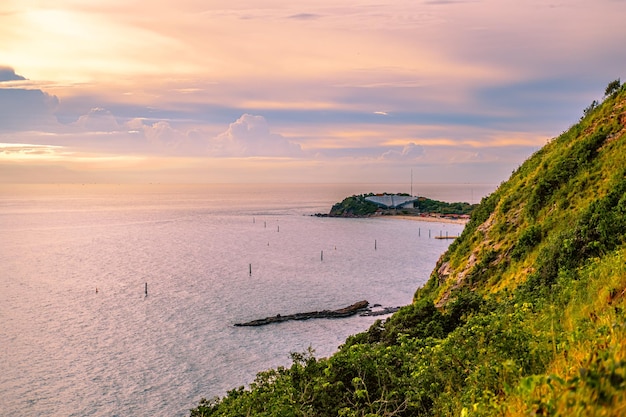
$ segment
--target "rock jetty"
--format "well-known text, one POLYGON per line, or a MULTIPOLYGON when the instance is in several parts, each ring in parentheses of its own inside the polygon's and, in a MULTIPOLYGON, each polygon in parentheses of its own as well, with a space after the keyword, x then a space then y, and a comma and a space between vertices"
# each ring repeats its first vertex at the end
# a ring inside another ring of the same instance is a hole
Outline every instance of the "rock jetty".
POLYGON ((242 323, 237 323, 233 326, 260 326, 274 323, 278 323, 293 320, 305 320, 319 318, 342 318, 351 316, 367 309, 369 305, 369 301, 363 300, 346 307, 336 310, 326 310, 309 312, 286 315, 278 315, 242 323))
POLYGON ((362 316, 377 316, 391 314, 396 312, 401 308, 399 307, 385 307, 378 310, 374 310, 368 309, 358 315, 362 316))

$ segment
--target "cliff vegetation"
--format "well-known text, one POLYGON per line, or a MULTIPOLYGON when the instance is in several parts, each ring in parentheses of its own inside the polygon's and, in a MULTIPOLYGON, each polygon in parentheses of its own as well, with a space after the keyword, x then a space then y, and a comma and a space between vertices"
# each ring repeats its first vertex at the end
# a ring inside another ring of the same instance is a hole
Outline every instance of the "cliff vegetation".
POLYGON ((190 412, 192 416, 513 416, 626 415, 626 88, 617 80, 608 85, 603 102, 593 101, 576 124, 535 153, 473 211, 470 222, 438 263, 426 285, 416 291, 413 301, 385 321, 377 321, 368 331, 351 337, 330 358, 316 358, 313 351, 292 354, 292 366, 260 372, 251 386, 233 389, 223 398, 204 400, 190 412))

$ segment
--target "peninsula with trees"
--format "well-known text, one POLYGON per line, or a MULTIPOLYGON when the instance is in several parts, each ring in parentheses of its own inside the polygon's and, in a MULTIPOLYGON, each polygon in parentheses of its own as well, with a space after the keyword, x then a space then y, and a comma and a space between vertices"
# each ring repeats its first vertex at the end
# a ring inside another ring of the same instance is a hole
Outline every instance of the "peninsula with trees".
POLYGON ((345 218, 380 216, 410 216, 433 217, 445 219, 469 219, 472 212, 478 205, 461 202, 450 203, 431 199, 424 197, 415 197, 405 193, 385 193, 379 194, 370 193, 350 196, 332 206, 328 214, 315 214, 320 217, 347 217, 345 218))

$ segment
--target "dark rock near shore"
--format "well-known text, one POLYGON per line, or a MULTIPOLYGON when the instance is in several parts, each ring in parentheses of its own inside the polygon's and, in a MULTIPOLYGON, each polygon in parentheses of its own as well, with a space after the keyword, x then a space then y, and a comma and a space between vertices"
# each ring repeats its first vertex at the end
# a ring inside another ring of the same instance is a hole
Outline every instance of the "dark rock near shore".
MULTIPOLYGON (((386 307, 379 310, 373 310, 367 309, 367 311, 365 311, 359 314, 361 316, 377 316, 391 314, 396 312, 401 308, 399 307, 386 307)), ((379 306, 381 305, 376 305, 379 306)))
POLYGON ((338 318, 349 317, 367 309, 369 305, 368 301, 364 300, 347 307, 336 310, 326 310, 292 314, 288 315, 278 315, 242 323, 236 323, 235 326, 259 326, 293 320, 304 320, 318 318, 338 318))

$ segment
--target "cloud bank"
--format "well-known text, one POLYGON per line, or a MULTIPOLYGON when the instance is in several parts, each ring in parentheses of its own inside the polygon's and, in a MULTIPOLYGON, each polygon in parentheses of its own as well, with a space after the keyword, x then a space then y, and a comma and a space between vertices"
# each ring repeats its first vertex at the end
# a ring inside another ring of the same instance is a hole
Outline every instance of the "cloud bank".
POLYGON ((16 74, 14 69, 9 67, 1 66, 0 67, 0 82, 13 81, 17 81, 26 80, 26 78, 20 75, 16 74))
POLYGON ((340 3, 328 0, 275 3, 253 0, 230 3, 195 0, 151 2, 91 2, 79 5, 73 0, 57 0, 53 9, 43 3, 10 1, 0 16, 0 142, 44 146, 58 149, 47 156, 12 152, 3 163, 25 164, 48 157, 64 174, 81 172, 90 164, 137 178, 152 178, 156 171, 180 180, 236 181, 244 170, 245 178, 318 181, 397 181, 412 169, 422 177, 454 182, 465 181, 501 182, 528 155, 575 122, 594 99, 601 99, 606 83, 621 76, 625 80, 626 54, 620 53, 626 34, 626 2, 613 0, 544 2, 507 0, 366 2, 361 0, 340 3))
POLYGON ((16 87, 13 82, 26 80, 26 78, 16 73, 14 69, 6 66, 0 66, 0 131, 6 131, 30 129, 42 128, 48 126, 56 121, 54 114, 59 102, 58 97, 50 95, 39 89, 27 89, 16 87))

